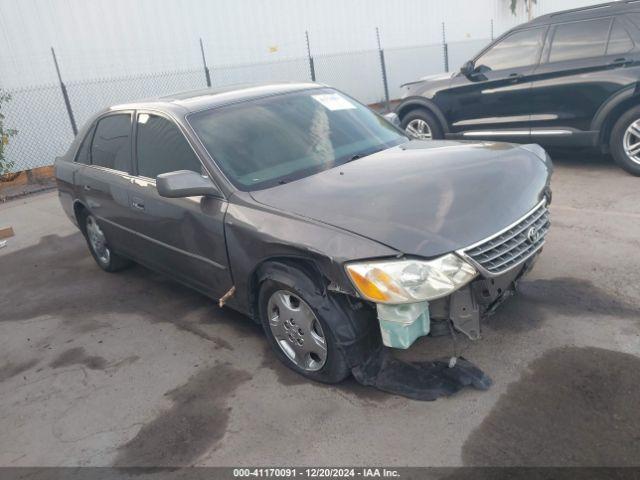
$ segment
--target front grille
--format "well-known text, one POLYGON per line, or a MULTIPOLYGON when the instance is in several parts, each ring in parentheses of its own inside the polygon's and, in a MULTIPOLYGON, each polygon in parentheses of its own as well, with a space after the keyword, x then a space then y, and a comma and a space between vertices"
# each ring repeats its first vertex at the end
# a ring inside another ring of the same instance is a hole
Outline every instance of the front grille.
POLYGON ((550 225, 549 214, 545 200, 524 217, 504 231, 462 251, 465 255, 469 257, 481 268, 493 275, 501 274, 525 261, 537 252, 543 245, 550 225))

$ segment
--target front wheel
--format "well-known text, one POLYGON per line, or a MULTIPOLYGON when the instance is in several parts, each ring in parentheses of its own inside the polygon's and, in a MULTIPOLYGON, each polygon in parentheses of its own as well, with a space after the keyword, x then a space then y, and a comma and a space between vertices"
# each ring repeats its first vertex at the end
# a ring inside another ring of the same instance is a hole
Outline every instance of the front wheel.
POLYGON ((614 159, 618 165, 628 172, 636 176, 640 176, 640 105, 629 110, 622 115, 615 124, 612 130, 610 138, 610 150, 614 159))
POLYGON ((421 140, 426 140, 439 139, 443 138, 442 128, 437 120, 432 113, 424 109, 415 109, 406 114, 402 119, 401 124, 402 127, 410 137, 421 140))
POLYGON ((328 324, 323 320, 315 303, 316 299, 314 293, 305 294, 292 285, 288 285, 272 280, 265 280, 261 285, 259 297, 260 318, 268 340, 277 356, 286 366, 310 379, 326 383, 337 383, 349 376, 349 369, 344 357, 337 346, 335 338, 328 324))

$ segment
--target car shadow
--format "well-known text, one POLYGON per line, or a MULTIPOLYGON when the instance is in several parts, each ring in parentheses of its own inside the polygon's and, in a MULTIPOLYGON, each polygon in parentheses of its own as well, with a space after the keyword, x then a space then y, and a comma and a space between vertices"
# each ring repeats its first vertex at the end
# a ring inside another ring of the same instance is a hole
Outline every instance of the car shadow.
POLYGON ((152 323, 170 323, 182 330, 196 335, 212 343, 215 349, 233 350, 233 344, 214 333, 216 328, 209 328, 217 323, 230 326, 243 336, 262 336, 261 327, 247 317, 227 309, 220 309, 213 300, 164 276, 137 265, 117 274, 102 272, 89 253, 83 236, 79 232, 65 237, 54 235, 44 236, 38 244, 0 256, 0 269, 3 273, 3 295, 0 301, 0 322, 22 321, 47 316, 55 316, 74 333, 82 334, 111 326, 106 317, 110 315, 129 314, 139 316, 152 323))
POLYGON ((585 148, 565 148, 551 147, 546 149, 554 164, 554 165, 593 171, 603 169, 619 169, 610 154, 604 154, 595 149, 585 148))

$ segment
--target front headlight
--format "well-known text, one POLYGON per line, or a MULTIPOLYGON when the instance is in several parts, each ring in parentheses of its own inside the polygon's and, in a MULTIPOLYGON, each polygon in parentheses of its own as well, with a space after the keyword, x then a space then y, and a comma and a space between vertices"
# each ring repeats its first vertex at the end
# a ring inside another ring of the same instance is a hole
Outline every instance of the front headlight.
POLYGON ((476 269, 455 254, 448 254, 433 260, 427 261, 416 260, 378 261, 346 264, 346 270, 353 283, 361 295, 368 300, 378 303, 395 304, 418 302, 435 299, 446 296, 471 281, 477 274, 476 269))

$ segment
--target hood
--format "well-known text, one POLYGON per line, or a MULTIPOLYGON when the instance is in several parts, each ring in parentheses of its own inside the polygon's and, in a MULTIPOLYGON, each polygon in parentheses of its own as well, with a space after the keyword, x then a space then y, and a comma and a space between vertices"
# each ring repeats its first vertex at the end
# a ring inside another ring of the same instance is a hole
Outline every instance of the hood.
POLYGON ((257 202, 322 222, 369 238, 408 255, 432 257, 466 247, 496 233, 522 217, 540 201, 550 176, 550 165, 532 152, 511 144, 485 142, 473 143, 442 141, 413 141, 348 163, 290 183, 250 193, 257 202))
POLYGON ((442 73, 429 75, 421 77, 420 80, 423 81, 433 81, 446 80, 452 78, 453 74, 452 72, 445 72, 447 73, 442 73))
POLYGON ((434 74, 421 77, 418 80, 402 84, 401 87, 408 88, 408 89, 415 88, 418 86, 422 86, 426 83, 433 82, 441 83, 442 82, 447 83, 453 77, 454 73, 441 73, 437 74, 434 74))

